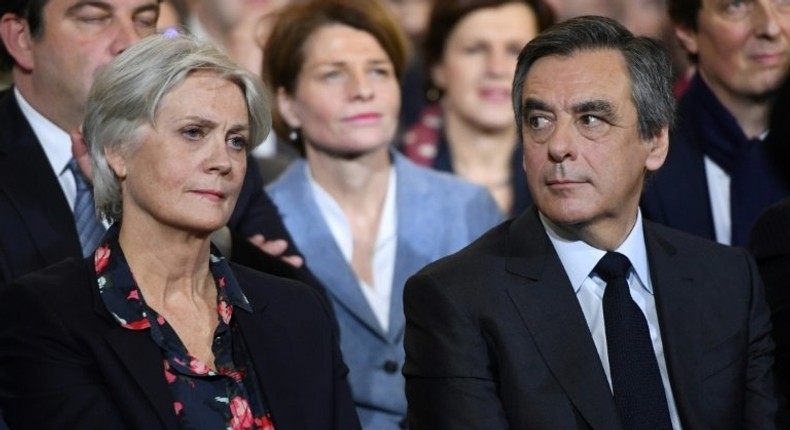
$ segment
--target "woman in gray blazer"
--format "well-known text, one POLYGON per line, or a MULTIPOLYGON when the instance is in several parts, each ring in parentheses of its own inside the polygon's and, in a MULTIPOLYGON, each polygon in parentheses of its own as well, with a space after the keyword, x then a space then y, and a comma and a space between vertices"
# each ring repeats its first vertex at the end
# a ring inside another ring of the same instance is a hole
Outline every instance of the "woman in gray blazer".
POLYGON ((283 10, 271 34, 264 52, 264 75, 276 95, 275 128, 297 145, 306 158, 294 162, 279 179, 267 188, 297 246, 302 250, 308 267, 324 285, 334 307, 340 327, 341 349, 350 370, 349 379, 362 426, 368 429, 396 429, 405 426, 406 402, 401 368, 404 361, 402 293, 406 278, 428 263, 460 249, 503 218, 489 193, 484 188, 414 165, 388 148, 396 132, 400 98, 400 79, 407 55, 404 38, 391 13, 378 1, 331 0, 292 5, 283 10))

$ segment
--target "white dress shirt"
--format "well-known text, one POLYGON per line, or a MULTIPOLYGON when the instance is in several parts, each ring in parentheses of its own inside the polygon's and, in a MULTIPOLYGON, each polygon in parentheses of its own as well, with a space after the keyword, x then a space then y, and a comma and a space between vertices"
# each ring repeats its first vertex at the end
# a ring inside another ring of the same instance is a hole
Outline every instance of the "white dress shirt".
MULTIPOLYGON (((595 248, 579 240, 572 240, 563 237, 558 228, 541 214, 540 218, 567 274, 583 312, 611 389, 611 375, 609 363, 602 301, 606 285, 605 281, 591 272, 607 251, 595 248)), ((681 429, 680 421, 669 381, 654 296, 645 246, 641 212, 638 212, 635 225, 621 246, 615 251, 628 257, 632 265, 628 275, 628 281, 632 298, 645 315, 666 395, 671 421, 674 429, 681 429)))
POLYGON ((34 109, 24 98, 15 86, 14 94, 24 117, 26 118, 44 151, 54 173, 58 179, 61 187, 70 207, 73 211, 77 192, 75 179, 72 173, 68 168, 68 163, 73 157, 71 149, 71 139, 69 134, 50 121, 34 109))
MULTIPOLYGON (((359 279, 359 286, 384 331, 388 331, 392 289, 397 245, 397 223, 395 199, 396 193, 396 172, 393 166, 390 170, 388 184, 373 254, 373 277, 374 285, 369 285, 359 279)), ((319 210, 344 258, 350 265, 353 257, 353 236, 347 218, 338 204, 313 178, 308 168, 308 178, 319 210)))

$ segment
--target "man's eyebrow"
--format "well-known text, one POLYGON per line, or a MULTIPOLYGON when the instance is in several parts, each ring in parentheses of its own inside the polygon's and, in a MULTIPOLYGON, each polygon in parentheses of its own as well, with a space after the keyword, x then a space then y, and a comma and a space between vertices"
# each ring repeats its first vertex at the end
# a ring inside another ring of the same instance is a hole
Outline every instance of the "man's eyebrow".
MULTIPOLYGON (((93 7, 107 11, 111 11, 115 9, 114 5, 100 0, 87 0, 83 1, 80 1, 69 7, 66 12, 67 15, 71 15, 77 12, 84 7, 93 7)), ((132 11, 135 14, 151 11, 158 13, 159 11, 159 4, 156 2, 140 5, 132 11)))
POLYGON ((112 5, 105 2, 99 1, 92 1, 89 0, 85 1, 80 1, 74 4, 67 9, 66 15, 72 15, 76 13, 80 10, 86 7, 93 7, 105 10, 106 11, 110 11, 113 9, 112 5))
POLYGON ((596 99, 592 100, 584 101, 573 105, 572 108, 573 112, 577 114, 590 113, 596 113, 603 116, 615 116, 615 111, 614 107, 609 101, 601 99, 596 99))
POLYGON ((526 113, 532 111, 538 110, 545 111, 550 111, 551 109, 548 104, 540 100, 529 97, 523 101, 522 110, 526 113))

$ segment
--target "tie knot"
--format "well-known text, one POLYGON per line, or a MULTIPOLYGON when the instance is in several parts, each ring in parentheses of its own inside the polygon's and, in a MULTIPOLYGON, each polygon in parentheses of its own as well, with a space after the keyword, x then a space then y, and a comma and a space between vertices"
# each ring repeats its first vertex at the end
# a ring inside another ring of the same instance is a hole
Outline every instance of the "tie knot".
POLYGON ((595 266, 594 271, 604 280, 608 283, 608 282, 619 277, 625 278, 631 266, 630 260, 622 254, 615 252, 607 252, 595 266))

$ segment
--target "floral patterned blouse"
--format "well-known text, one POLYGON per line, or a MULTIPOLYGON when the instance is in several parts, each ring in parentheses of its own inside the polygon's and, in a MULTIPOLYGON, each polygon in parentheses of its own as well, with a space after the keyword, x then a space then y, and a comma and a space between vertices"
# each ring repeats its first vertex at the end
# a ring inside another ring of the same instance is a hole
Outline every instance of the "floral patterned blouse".
POLYGON ((94 259, 99 289, 105 306, 119 324, 128 330, 149 330, 152 339, 162 352, 164 375, 174 400, 173 407, 181 429, 251 429, 274 430, 271 417, 264 403, 264 397, 252 364, 233 318, 234 306, 251 312, 252 308, 224 258, 213 248, 211 252, 209 265, 217 290, 217 327, 214 334, 212 348, 215 358, 216 372, 190 354, 168 322, 147 305, 134 279, 118 241, 118 226, 113 226, 94 253, 94 259))

